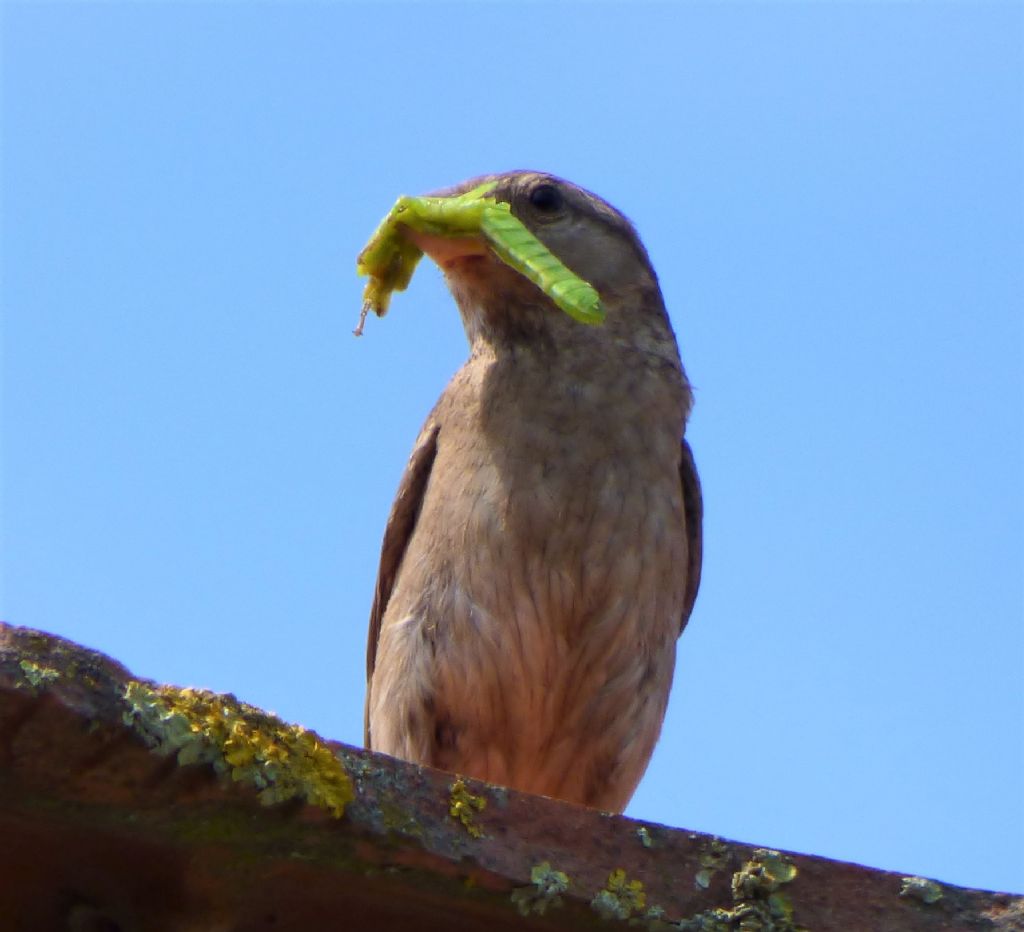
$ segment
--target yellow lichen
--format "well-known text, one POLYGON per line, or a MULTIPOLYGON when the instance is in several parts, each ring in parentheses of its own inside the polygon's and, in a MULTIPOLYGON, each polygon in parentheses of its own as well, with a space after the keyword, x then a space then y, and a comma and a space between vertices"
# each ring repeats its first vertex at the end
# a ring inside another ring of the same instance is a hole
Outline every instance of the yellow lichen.
POLYGON ((609 876, 605 888, 597 893, 591 902, 591 907, 604 918, 614 918, 627 919, 636 914, 642 913, 646 904, 646 895, 642 882, 638 880, 629 881, 624 870, 616 868, 609 876))
POLYGON ((449 809, 450 815, 461 823, 472 837, 478 838, 483 836, 482 830, 475 822, 476 813, 482 811, 486 805, 486 801, 484 797, 471 794, 466 786, 464 780, 460 777, 450 786, 449 809))
POLYGON ((220 774, 256 788, 264 806, 297 798, 328 811, 334 818, 343 815, 345 805, 355 797, 352 783, 340 761, 316 734, 299 726, 286 724, 276 717, 232 697, 198 689, 163 686, 153 688, 141 682, 130 681, 124 694, 128 706, 123 720, 141 734, 154 749, 163 754, 175 754, 180 765, 208 763, 220 774))
POLYGON ((734 898, 738 901, 754 898, 765 899, 777 890, 780 885, 792 881, 797 873, 797 868, 777 851, 766 849, 756 849, 751 860, 746 862, 741 870, 734 873, 732 880, 732 890, 734 898))
MULTIPOLYGON (((735 905, 730 909, 718 908, 710 909, 680 923, 677 927, 682 932, 730 932, 735 929, 744 932, 801 932, 801 928, 794 923, 794 910, 789 898, 778 890, 781 886, 792 881, 797 875, 797 869, 785 854, 769 849, 755 849, 751 858, 732 876, 731 887, 735 905)), ((716 854, 725 855, 724 846, 716 854)))
POLYGON ((42 685, 52 682, 58 678, 60 674, 58 670, 48 667, 43 666, 27 659, 19 660, 19 666, 27 682, 33 687, 37 688, 42 685))

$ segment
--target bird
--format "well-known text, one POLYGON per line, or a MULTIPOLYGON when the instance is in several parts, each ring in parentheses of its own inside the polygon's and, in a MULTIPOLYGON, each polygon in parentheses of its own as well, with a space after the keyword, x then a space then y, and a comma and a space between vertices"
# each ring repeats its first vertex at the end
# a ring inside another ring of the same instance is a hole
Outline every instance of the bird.
POLYGON ((676 642, 691 615, 701 576, 703 507, 700 481, 684 429, 694 400, 655 272, 632 223, 604 199, 545 171, 515 171, 474 178, 432 195, 453 198, 485 182, 495 182, 491 194, 573 272, 596 289, 607 314, 603 324, 587 326, 560 310, 542 290, 471 237, 447 237, 405 229, 401 233, 439 264, 457 306, 469 344, 469 357, 441 394, 415 443, 387 520, 369 625, 364 735, 367 747, 408 761, 609 812, 622 812, 643 776, 661 730, 675 668, 676 642))

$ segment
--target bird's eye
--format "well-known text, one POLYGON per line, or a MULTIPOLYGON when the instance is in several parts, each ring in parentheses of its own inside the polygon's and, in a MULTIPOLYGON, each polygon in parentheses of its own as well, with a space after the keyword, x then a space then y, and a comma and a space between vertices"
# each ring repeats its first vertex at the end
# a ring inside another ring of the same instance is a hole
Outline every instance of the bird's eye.
POLYGON ((555 213, 563 207, 563 198, 558 188, 550 184, 541 184, 532 189, 529 195, 529 200, 532 206, 541 213, 555 213))

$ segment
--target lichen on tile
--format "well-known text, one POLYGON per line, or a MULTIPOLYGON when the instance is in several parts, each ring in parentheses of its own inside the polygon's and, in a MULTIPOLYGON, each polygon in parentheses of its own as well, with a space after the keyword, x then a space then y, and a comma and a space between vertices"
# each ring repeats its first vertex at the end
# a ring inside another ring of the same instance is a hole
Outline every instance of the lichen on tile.
POLYGON ((165 686, 153 687, 138 681, 129 681, 125 690, 124 722, 141 735, 154 750, 166 755, 175 754, 179 765, 210 763, 218 774, 256 789, 264 806, 296 798, 325 810, 336 818, 342 816, 346 804, 354 798, 353 784, 340 761, 316 734, 235 699, 232 695, 220 695, 205 690, 165 686))
POLYGON ((599 891, 591 901, 591 908, 604 918, 628 919, 632 916, 642 913, 646 904, 646 895, 642 881, 637 880, 629 881, 624 870, 615 868, 609 876, 605 888, 599 891))
POLYGON ((19 662, 19 666, 25 679, 34 689, 54 681, 60 677, 60 672, 55 669, 41 665, 27 659, 23 659, 19 662))
POLYGON ((933 904, 942 898, 943 894, 941 886, 934 881, 921 877, 903 877, 899 896, 916 899, 927 905, 933 904))
POLYGON ((731 852, 730 845, 718 838, 712 838, 703 844, 699 857, 700 869, 695 876, 695 885, 701 889, 708 889, 715 873, 727 865, 731 852))
MULTIPOLYGON (((676 927, 681 932, 730 932, 735 929, 744 932, 803 932, 794 921, 794 910, 789 898, 779 889, 796 878, 798 871, 787 856, 774 849, 754 849, 751 858, 731 877, 731 888, 734 904, 731 908, 720 907, 710 909, 680 922, 676 927)), ((725 855, 724 845, 716 854, 725 855)))
POLYGON ((561 871, 554 870, 549 862, 545 861, 531 868, 531 886, 516 888, 512 894, 512 900, 516 905, 520 913, 524 916, 534 913, 542 915, 551 907, 559 907, 563 905, 562 895, 568 888, 570 883, 568 875, 561 871))
POLYGON ((470 793, 463 779, 459 777, 450 787, 449 806, 449 814, 461 823, 472 837, 479 838, 483 836, 483 831, 475 821, 476 815, 486 807, 486 798, 470 793))

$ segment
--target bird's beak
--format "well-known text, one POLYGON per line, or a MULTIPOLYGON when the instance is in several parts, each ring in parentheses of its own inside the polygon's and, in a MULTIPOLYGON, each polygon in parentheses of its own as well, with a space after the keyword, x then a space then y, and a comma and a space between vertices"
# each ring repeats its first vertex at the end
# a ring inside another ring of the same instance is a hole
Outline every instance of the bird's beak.
POLYGON ((471 257, 480 257, 489 255, 489 249, 481 237, 469 236, 445 236, 416 231, 402 224, 401 229, 403 236, 436 262, 446 272, 459 260, 471 257))

